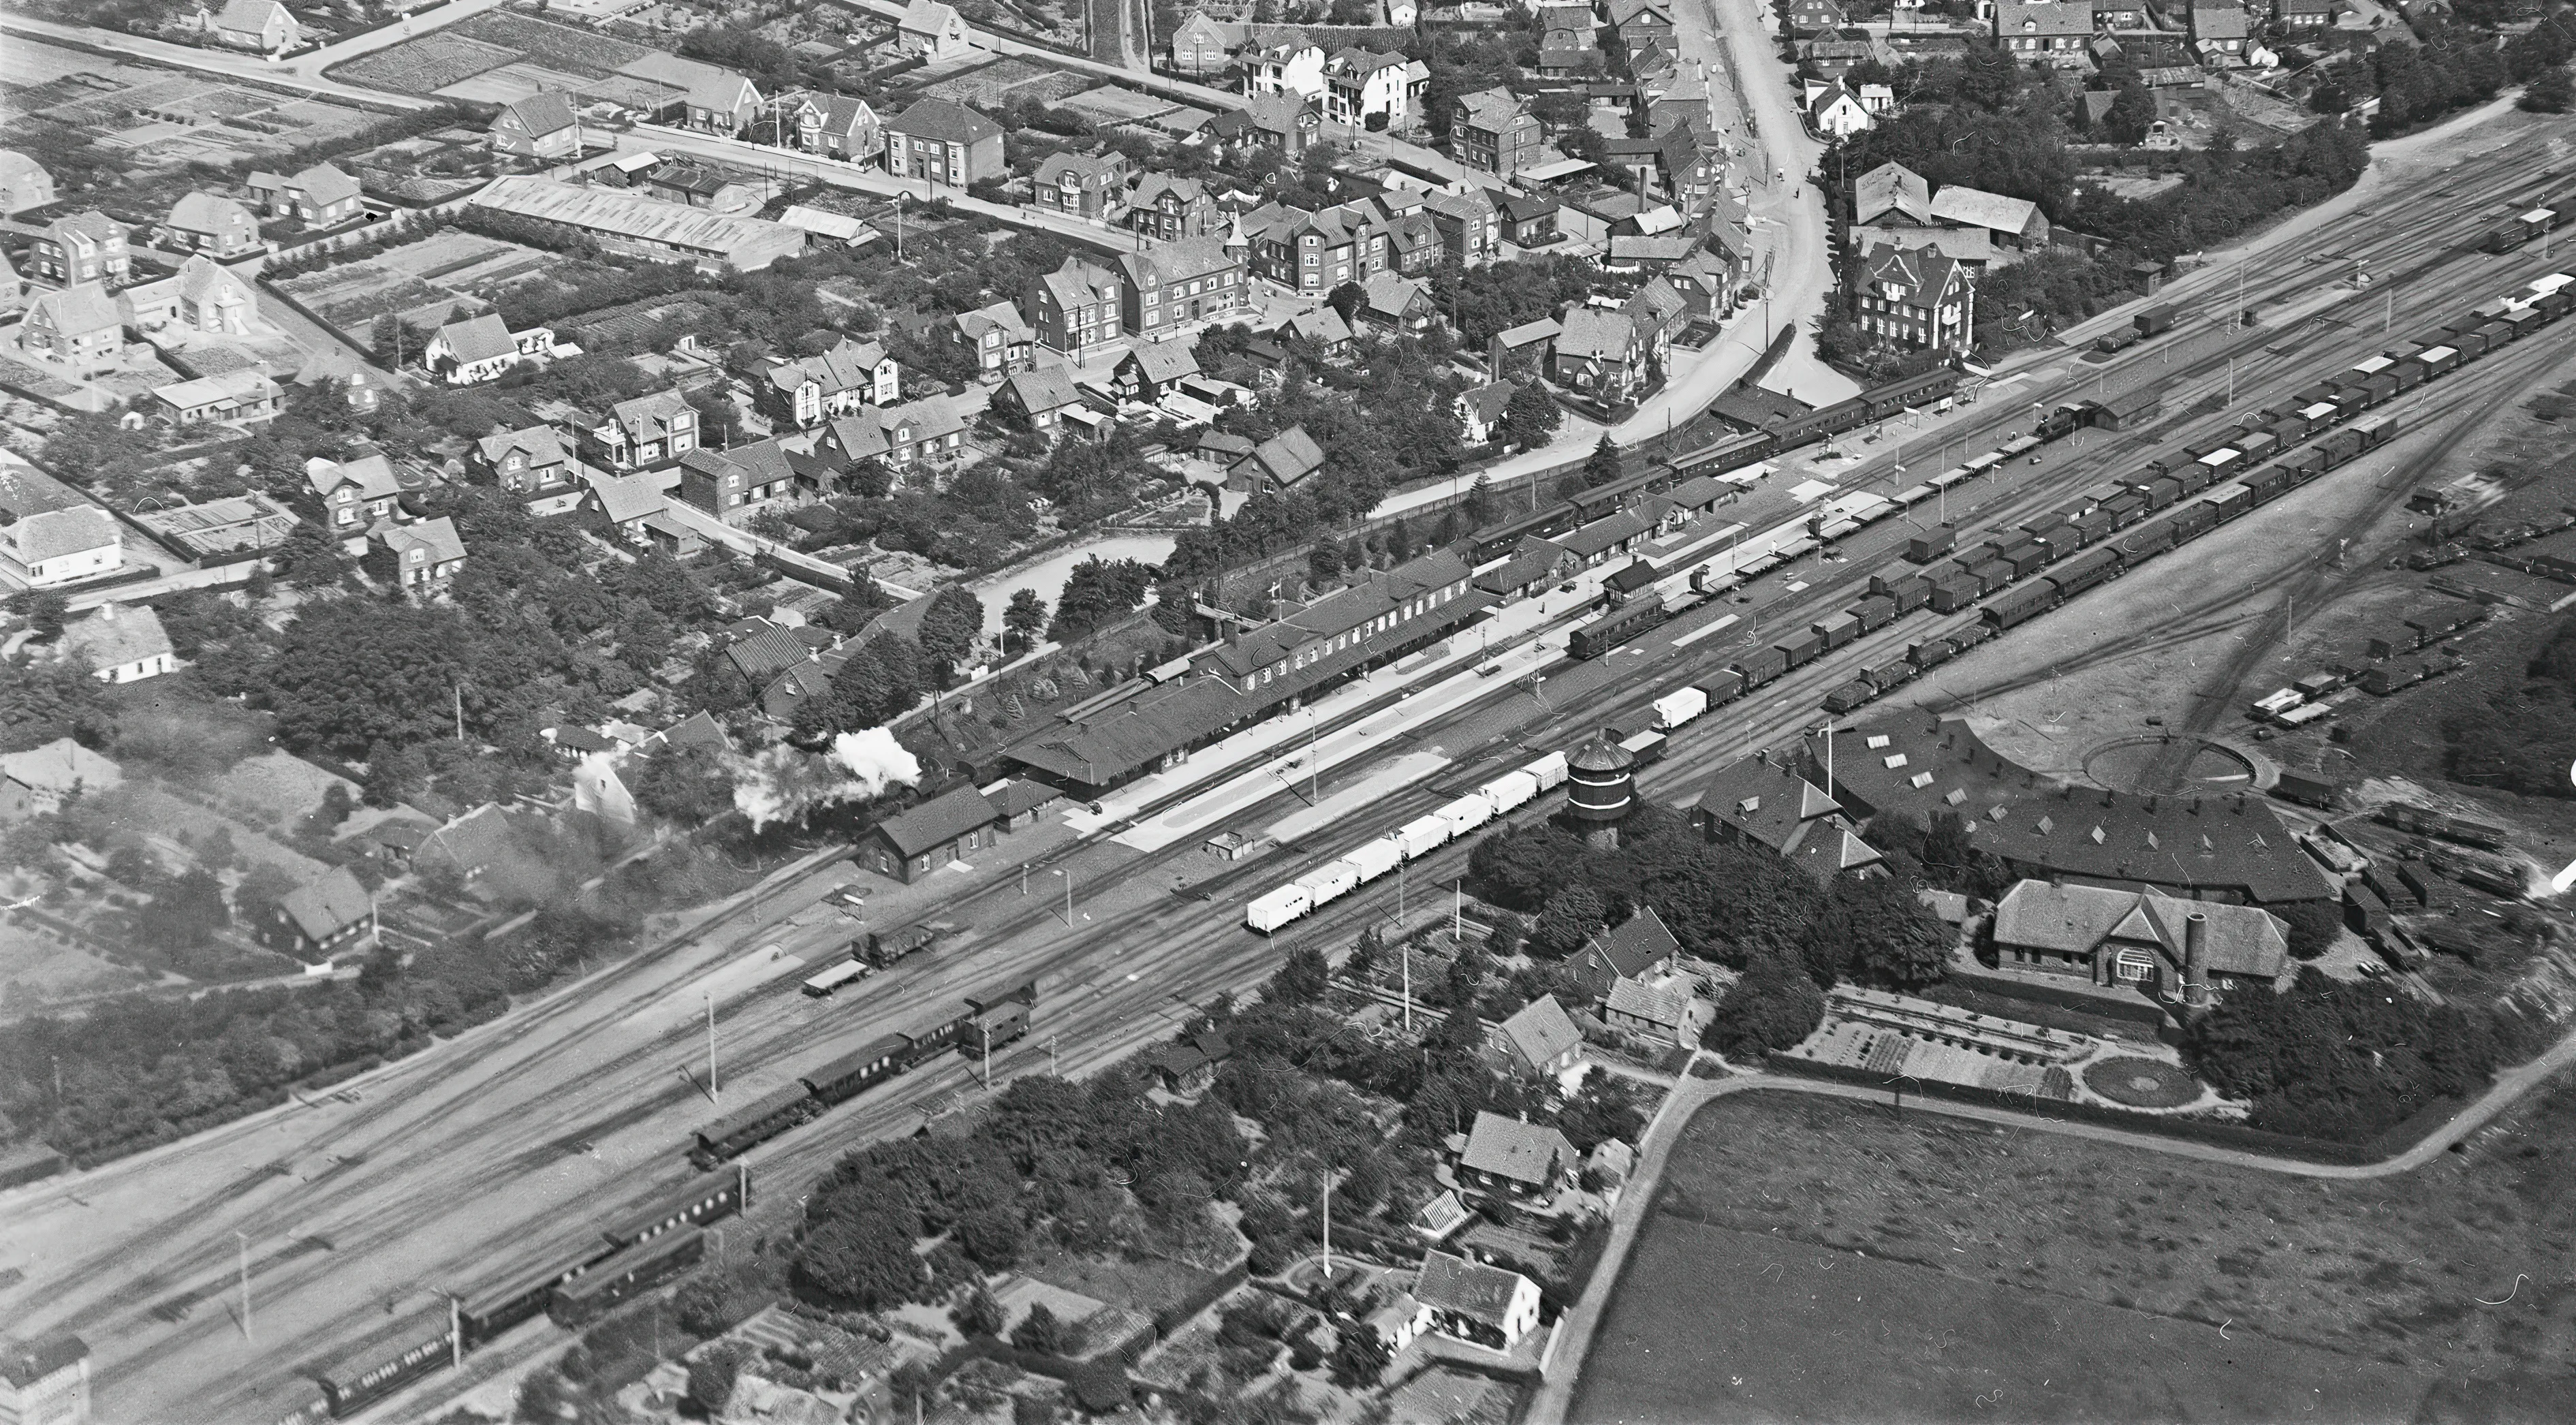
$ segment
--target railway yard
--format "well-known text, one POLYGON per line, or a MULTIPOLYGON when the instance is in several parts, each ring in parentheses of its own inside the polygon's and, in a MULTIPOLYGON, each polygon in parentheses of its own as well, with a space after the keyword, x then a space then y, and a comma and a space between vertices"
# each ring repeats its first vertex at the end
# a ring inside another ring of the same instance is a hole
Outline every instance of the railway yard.
MULTIPOLYGON (((2501 221, 2576 195, 2556 141, 2498 147, 2448 168, 2422 208, 2349 204, 2161 296, 2184 314, 2173 330, 2119 350, 2048 348, 2001 373, 1913 393, 1813 441, 1730 437, 1719 450, 1634 460, 1622 486, 1656 490, 1765 459, 1782 468, 1719 506, 1591 633, 1587 615, 1543 622, 1544 677, 1516 676, 1230 814, 1247 831, 1360 787, 1386 759, 1420 753, 1439 766, 1240 862, 1217 859, 1192 836, 1144 851, 1099 834, 998 878, 941 907, 954 932, 826 995, 796 992, 849 946, 852 923, 826 898, 853 873, 842 859, 816 856, 631 958, 347 1087, 16 1194, 3 1309, 22 1332, 77 1331, 94 1351, 100 1419, 271 1420, 369 1344, 433 1343, 333 1408, 417 1414, 562 1342, 538 1317, 576 1269, 618 1263, 557 1311, 575 1316, 726 1244, 793 1224, 805 1186, 854 1144, 902 1132, 1021 1073, 1090 1071, 1169 1034, 1198 1002, 1257 983, 1298 942, 1336 950, 1395 912, 1402 863, 1409 925, 1444 916, 1478 824, 1550 811, 1548 762, 1603 726, 1652 741, 1640 793, 1681 804, 1719 767, 1880 703, 1966 712, 2040 685, 2222 632, 2235 641, 2204 677, 2216 694, 2170 732, 2207 733, 2273 648, 2266 611, 2280 598, 2322 608, 2359 563, 2343 560, 2498 414, 2576 368, 2567 254, 2495 239, 2501 221), (1438 812, 1508 783, 1450 835, 1414 830, 1438 812), (2141 623, 2142 580, 2171 613, 2141 623), (2276 557, 2209 558, 2220 540, 2276 557), (1768 656, 1825 622, 1805 653, 1768 656), (1332 893, 1279 896, 1319 875, 1332 893)), ((1349 698, 1322 733, 1360 726, 1414 694, 1396 689, 1349 698)), ((1479 549, 1480 564, 1578 516, 1548 508, 1479 549)))

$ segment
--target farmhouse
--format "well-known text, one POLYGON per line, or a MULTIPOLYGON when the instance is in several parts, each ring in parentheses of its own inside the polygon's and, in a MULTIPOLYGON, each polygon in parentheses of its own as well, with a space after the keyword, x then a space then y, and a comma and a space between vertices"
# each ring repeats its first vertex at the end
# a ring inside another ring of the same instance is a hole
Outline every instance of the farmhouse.
POLYGON ((579 158, 582 146, 579 120, 570 95, 557 91, 542 91, 504 105, 490 126, 489 136, 495 152, 521 157, 548 160, 579 158))
POLYGON ((12 457, 0 460, 0 582, 16 588, 53 588, 117 570, 122 562, 121 526, 106 508, 32 466, 12 457))
POLYGON ((121 684, 147 679, 174 671, 177 665, 175 651, 156 611, 148 605, 123 607, 111 602, 102 604, 89 617, 67 624, 61 641, 65 655, 87 665, 98 681, 121 684))
POLYGON ((513 334, 498 314, 489 312, 441 326, 423 349, 423 365, 450 384, 472 384, 499 378, 521 361, 541 361, 554 355, 553 331, 542 326, 513 334))

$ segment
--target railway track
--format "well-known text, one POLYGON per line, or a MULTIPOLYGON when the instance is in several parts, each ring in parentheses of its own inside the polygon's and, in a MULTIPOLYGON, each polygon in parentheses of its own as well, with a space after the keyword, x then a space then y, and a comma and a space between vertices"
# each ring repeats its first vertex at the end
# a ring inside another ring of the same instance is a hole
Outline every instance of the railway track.
MULTIPOLYGON (((354 1105, 331 1105, 331 1128, 296 1145, 298 1158, 348 1164, 283 1191, 277 1175, 236 1173, 174 1212, 48 1267, 39 1282, 69 1286, 63 1308, 28 1314, 82 1323, 100 1346, 107 1399, 230 1411, 270 1381, 336 1349, 368 1325, 383 1290, 462 1285, 518 1251, 569 1238, 663 1189, 687 1171, 679 1145, 710 1109, 674 1071, 702 1030, 686 1022, 638 1035, 628 1022, 670 1001, 695 938, 676 937, 525 1010, 460 1053, 436 1055, 354 1105), (176 1293, 194 1293, 230 1268, 235 1228, 275 1242, 318 1230, 334 1245, 271 1262, 256 1283, 263 1297, 287 1304, 267 1331, 304 1330, 244 1362, 218 1312, 163 1323, 150 1309, 176 1293), (489 1191, 491 1174, 564 1183, 551 1204, 489 1191), (660 1139, 660 1156, 617 1157, 660 1139), (496 1102, 547 1110, 495 1113, 496 1102)), ((1241 902, 1333 853, 1317 839, 1200 881, 1209 901, 1166 896, 1110 925, 1047 928, 1055 916, 997 886, 962 899, 956 913, 978 925, 967 973, 948 961, 880 975, 855 1013, 815 1014, 794 994, 737 996, 717 1013, 730 1058, 756 1065, 800 1067, 843 1043, 926 1019, 940 996, 1023 968, 1077 979, 1107 962, 1114 969, 1041 1009, 1037 1034, 996 1063, 999 1077, 1046 1067, 1046 1038, 1061 1036, 1065 1068, 1080 1073, 1167 1033, 1186 1003, 1247 984, 1275 964, 1283 948, 1240 929, 1241 902)), ((1647 703, 1676 679, 1739 652, 1755 627, 1776 629, 1841 607, 1873 566, 1892 556, 1905 525, 1891 519, 1845 542, 1846 562, 1786 571, 1646 637, 1647 652, 1552 669, 1545 704, 1526 692, 1428 721, 1410 735, 1464 768, 1547 752, 1604 721, 1639 726, 1647 703), (1729 612, 1746 631, 1669 644, 1729 612)), ((2205 423, 2187 410, 2217 387, 2234 357, 2240 410, 2383 341, 2350 300, 2297 324, 2298 348, 2274 353, 2283 330, 2201 331, 2173 344, 2178 364, 2152 348, 2070 376, 2053 389, 2072 398, 2150 380, 2179 386, 2158 429, 2091 443, 1984 491, 1958 517, 1965 535, 2019 523, 2205 423)), ((2318 239, 2371 264, 2370 298, 2405 323, 2451 313, 2540 267, 2532 253, 2499 258, 2468 251, 2483 214, 2396 229, 2350 217, 2318 239)), ((1721 764, 1799 732, 1848 671, 1962 620, 1902 618, 1695 725, 1641 779, 1647 793, 1667 800, 1721 764)), ((970 1087, 965 1066, 951 1063, 915 1073, 753 1153, 773 1212, 790 1212, 800 1184, 858 1141, 908 1129, 970 1087)), ((1951 432, 1898 444, 1843 476, 1845 491, 1894 474, 1898 459, 1944 441, 1972 450, 2025 419, 2027 407, 1993 400, 1951 432)), ((1153 855, 1091 845, 1055 858, 1113 886, 1163 879, 1193 850, 1187 842, 1153 855)), ((1279 939, 1339 946, 1385 914, 1395 892, 1383 883, 1331 905, 1279 939)), ((2305 252, 2254 259, 2243 276, 2249 301, 2269 308, 2315 283, 2305 252)), ((1333 828, 1335 842, 1380 835, 1428 809, 1420 789, 1375 804, 1333 828)), ((2519 195, 2547 164, 2545 156, 2504 157, 2450 180, 2519 195)), ((1414 883, 1426 888, 1463 872, 1468 846, 1453 843, 1415 864, 1414 883)), ((2506 352, 2453 382, 2503 384, 2524 353, 2506 352)), ((2186 629, 2224 622, 2228 597, 2191 600, 2186 629)), ((540 1331, 503 1344, 489 1360, 505 1362, 559 1338, 540 1331)), ((2564 359, 2564 325, 2533 340, 2531 360, 2564 359)), ((206 1155, 251 1133, 209 1134, 206 1155)), ((1275 817, 1285 794, 1244 815, 1275 817)), ((2172 626, 2113 641, 2169 637, 2172 626)), ((749 945, 779 932, 738 932, 749 945)))

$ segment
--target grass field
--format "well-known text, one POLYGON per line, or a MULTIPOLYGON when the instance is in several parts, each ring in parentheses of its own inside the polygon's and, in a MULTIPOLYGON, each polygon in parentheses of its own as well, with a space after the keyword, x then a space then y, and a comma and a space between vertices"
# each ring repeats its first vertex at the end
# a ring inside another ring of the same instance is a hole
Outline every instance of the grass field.
POLYGON ((2065 1138, 1770 1094, 1719 1100, 1688 1127, 1584 1369, 1576 1421, 2242 1419, 2576 1420, 2576 1087, 2560 1087, 2419 1172, 2366 1182, 2315 1182, 2065 1138))

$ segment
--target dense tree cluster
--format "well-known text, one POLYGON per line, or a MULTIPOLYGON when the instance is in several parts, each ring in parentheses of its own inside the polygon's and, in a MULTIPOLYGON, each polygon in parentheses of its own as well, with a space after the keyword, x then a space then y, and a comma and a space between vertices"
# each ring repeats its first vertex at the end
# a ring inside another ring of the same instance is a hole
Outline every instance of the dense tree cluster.
POLYGON ((2253 1100, 2252 1127, 2352 1143, 2367 1140, 2439 1099, 2464 1097, 2482 1088, 2513 1046, 2513 1032, 2492 1014, 2451 1004, 2432 1006, 2393 986, 2341 983, 2307 967, 2286 994, 2235 993, 2192 1026, 2186 1046, 2196 1073, 2223 1093, 2253 1100))
POLYGON ((796 1286, 818 1299, 868 1310, 927 1299, 1014 1264, 1034 1231, 1044 1230, 1072 1251, 1103 1251, 1134 1241, 1149 1219, 1177 1232, 1204 1230, 1206 1204, 1240 1179, 1242 1142, 1226 1111, 1215 1105, 1163 1107, 1147 1102, 1138 1079, 1117 1071, 1083 1083, 1039 1076, 1018 1080, 997 1098, 989 1115, 966 1136, 890 1140, 846 1157, 819 1183, 809 1201, 795 1264, 796 1286), (916 1240, 943 1235, 952 1251, 915 1255, 916 1240))

